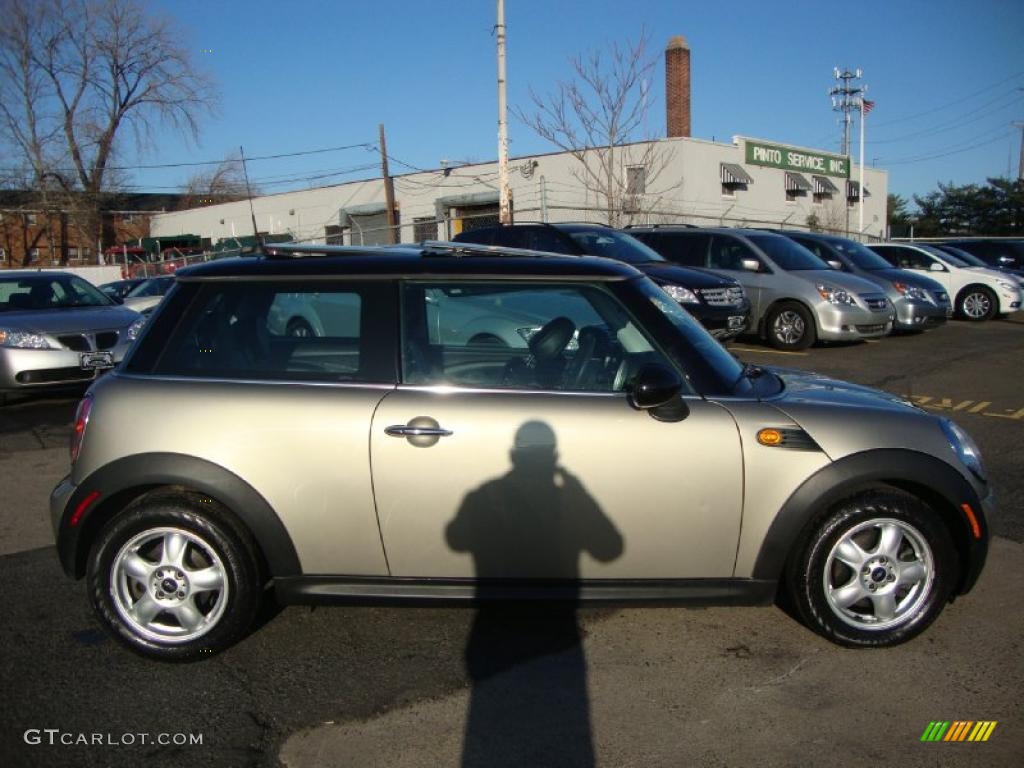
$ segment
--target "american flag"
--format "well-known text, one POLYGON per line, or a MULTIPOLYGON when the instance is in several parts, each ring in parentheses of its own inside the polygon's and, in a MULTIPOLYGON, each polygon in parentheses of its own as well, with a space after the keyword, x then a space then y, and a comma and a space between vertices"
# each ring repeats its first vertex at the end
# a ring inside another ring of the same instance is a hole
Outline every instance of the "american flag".
POLYGON ((867 99, 862 99, 862 110, 865 115, 869 113, 875 106, 875 102, 867 99))

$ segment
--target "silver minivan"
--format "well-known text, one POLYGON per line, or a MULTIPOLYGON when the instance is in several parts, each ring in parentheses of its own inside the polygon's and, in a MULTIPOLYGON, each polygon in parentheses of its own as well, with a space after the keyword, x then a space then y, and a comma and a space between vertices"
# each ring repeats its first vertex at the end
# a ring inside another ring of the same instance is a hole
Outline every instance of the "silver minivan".
POLYGON ((752 304, 751 323, 759 335, 774 347, 784 350, 801 350, 818 341, 854 341, 885 336, 892 330, 895 314, 893 305, 877 285, 855 276, 838 272, 805 248, 786 237, 768 231, 748 229, 666 227, 630 227, 630 233, 670 260, 686 266, 703 267, 736 279, 742 285, 752 304))

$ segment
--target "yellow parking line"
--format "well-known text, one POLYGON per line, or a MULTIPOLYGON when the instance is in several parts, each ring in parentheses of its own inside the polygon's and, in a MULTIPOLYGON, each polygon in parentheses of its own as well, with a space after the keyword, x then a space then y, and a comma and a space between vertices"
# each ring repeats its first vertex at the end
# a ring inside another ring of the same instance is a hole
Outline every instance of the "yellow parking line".
POLYGON ((796 356, 806 356, 810 353, 802 352, 794 352, 770 349, 768 348, 757 348, 741 347, 732 345, 727 348, 734 351, 760 353, 774 354, 796 356))

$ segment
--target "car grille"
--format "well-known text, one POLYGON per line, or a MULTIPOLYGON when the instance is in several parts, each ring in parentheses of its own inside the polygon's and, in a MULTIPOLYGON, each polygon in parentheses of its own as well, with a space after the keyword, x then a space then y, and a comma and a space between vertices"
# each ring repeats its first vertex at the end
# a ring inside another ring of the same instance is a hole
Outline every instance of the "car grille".
POLYGON ((71 350, 83 352, 90 351, 88 339, 83 335, 79 334, 59 335, 58 340, 66 347, 71 350))
POLYGON ((881 295, 869 294, 861 294, 860 298, 871 311, 883 311, 889 307, 889 303, 888 299, 881 295))
POLYGON ((883 324, 866 324, 862 325, 856 325, 856 329, 863 334, 867 334, 884 333, 886 326, 883 324))
POLYGON ((61 344, 72 351, 85 352, 96 350, 107 350, 113 348, 117 343, 119 335, 118 331, 106 331, 93 334, 71 334, 61 335, 57 337, 61 344), (90 346, 90 336, 94 339, 95 346, 90 346))
POLYGON ((698 292, 703 299, 705 303, 711 306, 732 306, 739 305, 744 300, 744 292, 741 286, 732 286, 728 287, 698 289, 698 292))
POLYGON ((36 384, 81 381, 95 379, 96 370, 77 368, 60 368, 58 369, 50 369, 23 371, 16 374, 15 379, 18 383, 27 385, 36 384))

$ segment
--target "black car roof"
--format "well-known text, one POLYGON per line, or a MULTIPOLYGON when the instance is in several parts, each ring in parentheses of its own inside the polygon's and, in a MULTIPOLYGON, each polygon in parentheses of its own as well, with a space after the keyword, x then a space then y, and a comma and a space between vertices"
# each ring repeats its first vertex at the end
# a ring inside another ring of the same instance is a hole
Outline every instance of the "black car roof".
MULTIPOLYGON (((305 249, 303 255, 271 257, 261 256, 224 259, 180 269, 175 273, 180 280, 240 277, 300 277, 343 276, 472 276, 506 278, 555 278, 628 279, 639 277, 641 273, 627 264, 599 257, 547 255, 498 247, 465 247, 461 244, 428 244, 424 246, 372 247, 312 246, 305 249)), ((285 246, 282 251, 293 250, 285 246)))

